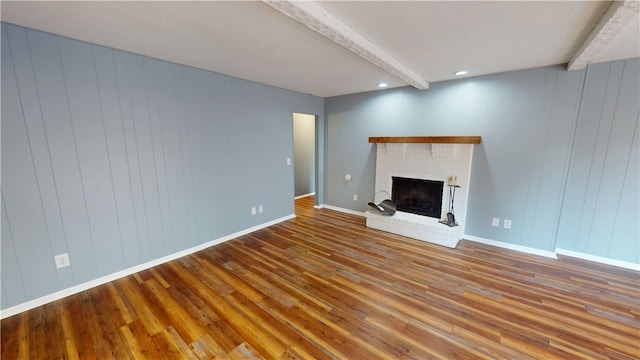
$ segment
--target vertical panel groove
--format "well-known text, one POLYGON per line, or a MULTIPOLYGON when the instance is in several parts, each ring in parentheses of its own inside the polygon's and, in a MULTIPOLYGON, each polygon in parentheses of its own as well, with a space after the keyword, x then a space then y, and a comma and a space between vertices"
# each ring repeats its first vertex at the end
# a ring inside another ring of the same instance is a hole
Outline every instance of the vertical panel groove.
MULTIPOLYGON (((562 142, 564 147, 567 147, 566 140, 570 135, 570 127, 565 125, 566 120, 566 116, 562 110, 558 108, 557 103, 561 97, 559 87, 562 73, 556 68, 546 70, 551 72, 552 91, 548 100, 547 122, 544 131, 545 140, 542 156, 543 161, 540 171, 540 179, 537 185, 536 196, 536 210, 534 213, 534 218, 538 228, 537 235, 541 240, 537 242, 530 242, 528 246, 533 244, 546 250, 553 251, 555 248, 555 230, 553 224, 559 213, 557 201, 554 201, 555 187, 561 180, 556 177, 557 171, 557 163, 554 161, 563 153, 557 154, 556 143, 562 142), (560 116, 564 120, 561 125, 557 122, 560 116), (562 141, 557 137, 558 133, 562 133, 562 141), (550 214, 556 214, 556 216, 550 218, 550 214)), ((561 192, 558 191, 556 199, 561 196, 561 192)))
MULTIPOLYGON (((573 112, 574 116, 571 131, 570 144, 565 153, 564 172, 562 178, 563 180, 561 196, 557 198, 558 206, 558 210, 554 232, 554 248, 558 248, 558 243, 560 240, 560 227, 561 217, 565 209, 565 205, 567 201, 567 191, 569 184, 569 178, 573 160, 571 155, 575 153, 577 134, 579 128, 582 111, 583 102, 586 85, 586 81, 589 70, 588 66, 582 73, 579 82, 579 93, 575 102, 573 112)), ((577 239, 574 237, 571 248, 575 249, 577 239)))
POLYGON ((149 95, 149 91, 147 75, 147 71, 145 68, 146 61, 142 59, 144 89, 145 93, 145 102, 149 133, 151 141, 151 145, 150 147, 153 161, 152 162, 155 179, 155 186, 154 186, 157 198, 160 222, 161 226, 159 226, 161 239, 164 248, 161 253, 165 252, 167 248, 166 239, 166 235, 164 231, 165 226, 162 207, 159 182, 158 178, 157 159, 153 130, 153 125, 150 112, 149 95))
MULTIPOLYGON (((38 81, 33 63, 31 60, 31 67, 32 73, 36 87, 36 92, 38 107, 40 114, 40 118, 43 130, 43 134, 47 151, 48 162, 52 176, 52 180, 55 190, 55 194, 57 202, 57 206, 58 214, 61 225, 65 247, 68 251, 69 245, 68 240, 67 231, 61 207, 60 196, 56 177, 55 175, 53 161, 51 155, 51 149, 48 137, 49 136, 46 130, 44 114, 42 109, 42 105, 40 97, 40 88, 38 85, 38 81)), ((26 39, 29 56, 32 59, 33 58, 29 34, 27 34, 26 39)), ((71 272, 72 279, 75 283, 75 274, 71 272)))
POLYGON ((90 223, 90 219, 88 211, 86 192, 82 170, 80 163, 77 143, 76 139, 77 139, 69 97, 69 93, 66 78, 61 50, 59 40, 59 38, 56 38, 56 43, 61 66, 61 70, 63 77, 63 84, 65 91, 66 104, 69 115, 71 131, 72 131, 73 146, 75 151, 75 158, 80 176, 80 181, 85 214, 89 235, 89 240, 92 252, 92 256, 95 264, 98 264, 98 260, 96 256, 95 247, 93 236, 93 230, 90 223))
MULTIPOLYGON (((180 111, 179 106, 181 102, 184 107, 184 85, 183 78, 180 76, 181 88, 181 96, 179 96, 177 90, 178 82, 176 78, 176 69, 172 69, 172 75, 174 86, 173 90, 173 95, 176 100, 175 103, 175 107, 177 119, 179 154, 180 167, 185 201, 185 212, 187 225, 189 222, 191 217, 190 212, 190 208, 189 197, 187 187, 187 181, 185 171, 185 167, 183 143, 183 131, 182 126, 186 123, 186 119, 180 116, 180 111)), ((187 226, 187 230, 188 237, 192 240, 193 236, 190 226, 187 226)), ((182 71, 182 65, 177 68, 182 71)))
MULTIPOLYGON (((553 118, 554 103, 558 89, 558 71, 553 71, 553 90, 550 95, 546 119, 547 123, 544 132, 544 145, 542 153, 542 164, 540 167, 540 178, 544 173, 544 163, 547 159, 547 155, 549 154, 549 139, 551 136, 550 131, 553 118)), ((538 210, 542 207, 537 205, 543 195, 540 194, 546 190, 541 187, 542 181, 541 179, 537 184, 536 193, 536 205, 533 213, 534 221, 538 219, 538 210)), ((555 242, 551 247, 544 250, 551 250, 555 249, 555 242)), ((553 237, 553 234, 549 234, 543 233, 544 237, 548 236, 553 237)), ((547 76, 551 70, 547 69, 547 76)), ((545 78, 545 85, 547 81, 545 78)), ((544 210, 542 215, 544 217, 544 210)))
MULTIPOLYGON (((132 179, 130 159, 129 158, 129 149, 127 143, 127 136, 124 117, 124 113, 120 90, 121 85, 118 79, 118 68, 116 63, 114 51, 112 49, 111 54, 111 60, 114 67, 115 75, 116 90, 118 94, 118 109, 120 116, 120 122, 122 127, 123 137, 123 144, 125 152, 125 159, 130 191, 129 192, 133 209, 134 219, 134 225, 136 232, 136 236, 140 235, 139 223, 138 216, 139 216, 135 205, 134 188, 132 179)), ((137 244, 138 249, 141 259, 143 253, 140 239, 138 239, 137 244)), ((128 81, 128 69, 126 65, 126 57, 124 70, 125 72, 125 77, 128 81)), ((131 115, 133 119, 133 114, 131 111, 131 115)))
MULTIPOLYGON (((588 198, 589 190, 591 187, 591 175, 594 171, 593 166, 593 161, 589 164, 588 175, 584 194, 582 198, 581 214, 578 226, 577 236, 580 237, 581 230, 583 227, 583 222, 588 215, 589 214, 585 214, 587 198, 588 198)), ((590 159, 594 159, 595 157, 598 142, 601 133, 600 129, 602 124, 602 119, 604 115, 604 103, 605 99, 603 98, 603 103, 601 106, 600 113, 598 119, 597 134, 590 159)), ((605 89, 608 88, 608 85, 611 78, 611 67, 609 64, 607 80, 605 85, 605 89)), ((589 247, 590 238, 587 236, 586 249, 590 248, 589 247)), ((590 226, 593 224, 593 213, 592 216, 590 226)))
MULTIPOLYGON (((169 235, 171 246, 167 246, 165 241, 166 252, 173 248, 175 239, 173 224, 173 219, 171 202, 171 198, 169 188, 169 183, 167 177, 166 150, 164 138, 162 115, 160 109, 160 101, 158 87, 156 63, 155 61, 152 62, 153 68, 153 72, 156 91, 155 90, 156 103, 158 115, 158 127, 160 135, 160 147, 162 150, 162 162, 164 169, 165 182, 165 187, 164 191, 166 191, 168 209, 169 227, 170 233, 169 235)), ((158 189, 158 190, 160 194, 160 189, 158 189)))
MULTIPOLYGON (((20 110, 23 115, 22 118, 22 125, 24 129, 29 150, 29 157, 31 161, 31 167, 33 171, 35 184, 38 190, 38 198, 40 206, 40 211, 46 233, 46 242, 49 249, 49 253, 53 253, 51 242, 48 220, 45 214, 40 181, 34 160, 33 148, 29 131, 24 114, 25 114, 24 105, 20 88, 20 82, 18 81, 17 74, 15 70, 15 62, 13 54, 11 50, 11 39, 7 36, 7 41, 9 48, 12 69, 14 69, 13 74, 17 91, 17 95, 20 105, 20 110)), ((57 286, 59 287, 59 279, 56 275, 57 286)), ((6 208, 3 196, 3 206, 6 208)), ((7 221, 9 217, 7 213, 7 221)), ((15 252, 15 245, 14 250, 15 252)))
POLYGON ((111 154, 109 147, 109 142, 108 142, 104 116, 104 112, 100 87, 100 83, 98 75, 98 68, 96 62, 94 45, 90 45, 92 55, 93 65, 95 69, 95 80, 98 97, 98 101, 103 134, 106 148, 107 162, 110 180, 111 184, 112 196, 114 203, 114 207, 116 218, 116 222, 123 262, 125 260, 123 239, 121 226, 116 194, 112 167, 111 154))
MULTIPOLYGON (((615 96, 615 105, 612 112, 609 128, 607 132, 606 144, 603 164, 599 176, 595 198, 595 205, 590 219, 587 243, 587 249, 591 249, 591 242, 593 238, 592 234, 597 211, 596 210, 600 201, 602 188, 603 179, 605 174, 605 168, 608 161, 611 142, 612 131, 614 127, 615 119, 621 86, 622 86, 622 80, 620 79, 615 96)), ((602 124, 604 114, 604 105, 600 120, 602 124)), ((611 70, 613 66, 609 66, 609 80, 611 77, 611 70)), ((620 78, 622 78, 624 71, 620 71, 620 78)), ((598 139, 600 135, 600 131, 598 131, 598 139)), ((604 103, 606 100, 606 95, 603 101, 604 103)), ((625 65, 623 63, 623 69, 625 65)), ((595 146, 594 148, 594 154, 595 152, 595 146)))
POLYGON ((133 108, 134 101, 132 92, 131 79, 129 75, 129 56, 125 56, 127 79, 129 83, 129 92, 131 109, 132 121, 132 127, 134 134, 135 145, 136 151, 138 170, 140 174, 140 184, 145 225, 147 233, 147 237, 149 238, 147 251, 147 257, 149 257, 152 252, 151 249, 151 241, 150 243, 151 233, 149 227, 149 223, 145 191, 145 185, 142 176, 141 160, 140 155, 139 144, 138 131, 136 128, 136 117, 133 108))
MULTIPOLYGON (((185 81, 185 69, 184 65, 179 67, 182 86, 182 99, 184 110, 184 118, 185 136, 187 137, 186 150, 186 155, 188 163, 188 172, 189 182, 185 181, 185 187, 190 183, 191 187, 190 192, 194 198, 195 194, 195 186, 193 173, 194 169, 191 144, 192 144, 190 123, 189 108, 187 101, 186 94, 187 91, 185 81)), ((197 217, 194 217, 189 220, 193 226, 189 227, 192 234, 195 234, 194 239, 203 240, 197 237, 198 231, 198 225, 197 217)), ((195 197, 191 205, 194 209, 194 214, 197 210, 197 207, 195 197)), ((190 199, 188 195, 186 199, 190 199)))
MULTIPOLYGON (((622 201, 623 194, 624 188, 624 184, 627 180, 627 176, 630 164, 632 157, 630 154, 626 162, 623 179, 624 179, 623 186, 621 186, 617 199, 618 199, 615 214, 614 221, 614 225, 611 230, 609 238, 613 238, 613 234, 614 234, 619 216, 620 208, 622 201)), ((631 144, 630 149, 633 149, 633 145, 637 142, 638 138, 638 125, 640 122, 640 111, 638 114, 636 123, 634 129, 634 135, 631 144)), ((607 255, 610 254, 612 242, 610 241, 607 248, 607 255)))
MULTIPOLYGON (((616 101, 613 112, 612 117, 611 125, 609 131, 609 135, 607 141, 607 150, 605 154, 605 159, 604 164, 606 165, 608 163, 609 153, 611 143, 611 139, 615 122, 616 117, 616 113, 618 108, 619 95, 623 84, 622 78, 625 72, 626 62, 623 62, 621 73, 621 78, 616 94, 616 101)), ((618 201, 618 206, 616 209, 616 217, 617 219, 620 202, 618 201)), ((607 248, 607 256, 610 250, 611 242, 609 242, 607 248)), ((611 233, 612 235, 616 227, 613 226, 610 233, 609 240, 611 237, 611 233)), ((602 183, 602 178, 604 175, 604 165, 603 170, 601 174, 601 185, 602 183)), ((621 187, 620 192, 618 198, 619 200, 622 193, 623 187, 621 187)), ((590 230, 590 234, 593 227, 593 219, 590 230)), ((627 162, 627 166, 625 170, 625 176, 626 174, 626 169, 628 169, 628 160, 627 162)), ((600 193, 598 193, 598 200, 600 197, 600 193)), ((614 224, 615 226, 615 217, 614 219, 614 224)), ((595 217, 595 211, 594 214, 595 217)))
MULTIPOLYGON (((555 99, 557 87, 557 72, 554 72, 555 76, 553 80, 549 80, 554 82, 553 90, 548 101, 548 107, 545 118, 546 122, 546 126, 543 133, 544 135, 544 144, 542 153, 540 157, 540 168, 537 176, 537 180, 535 192, 535 202, 533 206, 534 207, 532 217, 533 215, 534 228, 538 217, 538 204, 540 197, 540 192, 542 180, 544 173, 544 165, 549 145, 549 130, 552 118, 553 104, 553 100, 555 99)), ((550 78, 550 69, 546 69, 545 73, 544 88, 546 89, 547 80, 550 78)), ((531 240, 535 234, 532 230, 530 234, 528 243, 526 245, 531 247, 531 240)))
MULTIPOLYGON (((2 189, 0 189, 0 197, 2 201, 2 209, 5 215, 4 215, 7 219, 7 229, 10 235, 12 243, 14 242, 14 238, 12 229, 11 224, 10 215, 7 211, 7 208, 5 202, 4 194, 2 189)), ((25 295, 28 293, 25 287, 24 281, 24 277, 22 273, 22 267, 20 264, 21 260, 17 253, 16 254, 15 246, 12 246, 13 254, 15 258, 18 265, 17 269, 20 282, 20 286, 22 290, 25 295)), ((5 281, 2 281, 4 286, 5 281)), ((6 271, 5 274, 6 276, 6 271)))

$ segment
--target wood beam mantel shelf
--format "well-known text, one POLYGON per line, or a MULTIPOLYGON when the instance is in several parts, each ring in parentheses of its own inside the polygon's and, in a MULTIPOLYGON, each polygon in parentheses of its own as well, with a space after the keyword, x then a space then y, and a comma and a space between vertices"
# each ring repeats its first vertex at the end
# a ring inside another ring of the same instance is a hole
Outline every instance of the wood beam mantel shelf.
POLYGON ((369 137, 369 143, 437 143, 460 144, 481 144, 481 136, 412 136, 410 137, 369 137))

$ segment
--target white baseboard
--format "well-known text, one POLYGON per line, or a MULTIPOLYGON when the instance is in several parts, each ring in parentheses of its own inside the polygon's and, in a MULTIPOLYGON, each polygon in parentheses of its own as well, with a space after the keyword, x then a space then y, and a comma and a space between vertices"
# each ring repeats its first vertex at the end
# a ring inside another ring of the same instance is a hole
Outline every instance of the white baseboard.
POLYGON ((169 255, 104 276, 51 294, 16 305, 0 311, 0 320, 31 309, 95 287, 150 268, 191 254, 207 248, 230 240, 253 232, 276 224, 285 221, 295 218, 295 213, 231 234, 169 255))
POLYGON ((637 271, 640 271, 640 264, 611 259, 594 255, 556 248, 556 254, 563 255, 567 256, 581 259, 595 262, 619 267, 637 271))
MULTIPOLYGON (((556 259, 558 254, 582 259, 619 267, 637 271, 640 271, 640 264, 633 263, 582 253, 557 248, 555 251, 547 251, 520 245, 513 244, 484 238, 465 234, 461 238, 468 240, 489 245, 539 256, 556 259)), ((318 209, 326 208, 328 209, 365 217, 365 212, 361 212, 325 204, 313 206, 318 209)))
POLYGON ((556 253, 551 251, 547 251, 519 245, 498 241, 475 236, 464 234, 462 238, 468 240, 489 245, 517 251, 526 253, 550 258, 557 259, 556 253))
POLYGON ((354 215, 365 217, 365 213, 357 211, 339 207, 334 206, 330 205, 323 204, 318 208, 324 208, 354 215))
POLYGON ((640 264, 622 261, 568 250, 557 248, 556 247, 555 252, 541 250, 524 246, 502 242, 465 234, 463 239, 494 246, 541 256, 557 259, 557 255, 562 255, 595 262, 598 263, 624 268, 636 271, 640 271, 640 264))
POLYGON ((297 199, 295 200, 302 198, 311 196, 315 196, 315 192, 312 192, 310 193, 297 196, 294 197, 294 199, 297 199))

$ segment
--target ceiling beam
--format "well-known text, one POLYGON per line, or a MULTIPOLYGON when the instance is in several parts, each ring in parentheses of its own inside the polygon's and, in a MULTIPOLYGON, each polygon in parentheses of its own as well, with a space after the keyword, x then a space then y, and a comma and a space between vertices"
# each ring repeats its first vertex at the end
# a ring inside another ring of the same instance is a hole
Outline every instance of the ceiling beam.
POLYGON ((640 8, 638 0, 628 0, 624 1, 613 1, 608 9, 572 58, 569 63, 567 69, 570 71, 584 69, 602 49, 606 48, 610 42, 616 38, 625 27, 639 12, 640 8))
POLYGON ((329 13, 317 4, 311 1, 292 1, 264 0, 262 1, 287 16, 301 23, 316 32, 326 37, 361 57, 420 90, 428 89, 430 84, 418 74, 400 62, 395 58, 354 30, 346 24, 329 13))

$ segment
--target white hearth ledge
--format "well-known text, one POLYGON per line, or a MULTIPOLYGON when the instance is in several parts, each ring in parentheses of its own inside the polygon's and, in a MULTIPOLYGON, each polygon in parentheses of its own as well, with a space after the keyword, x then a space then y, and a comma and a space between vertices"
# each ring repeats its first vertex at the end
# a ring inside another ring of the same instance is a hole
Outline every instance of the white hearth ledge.
POLYGON ((452 227, 439 223, 439 220, 435 218, 397 211, 393 216, 383 216, 367 211, 365 214, 367 227, 389 232, 443 246, 451 248, 455 248, 462 235, 461 226, 452 227))

